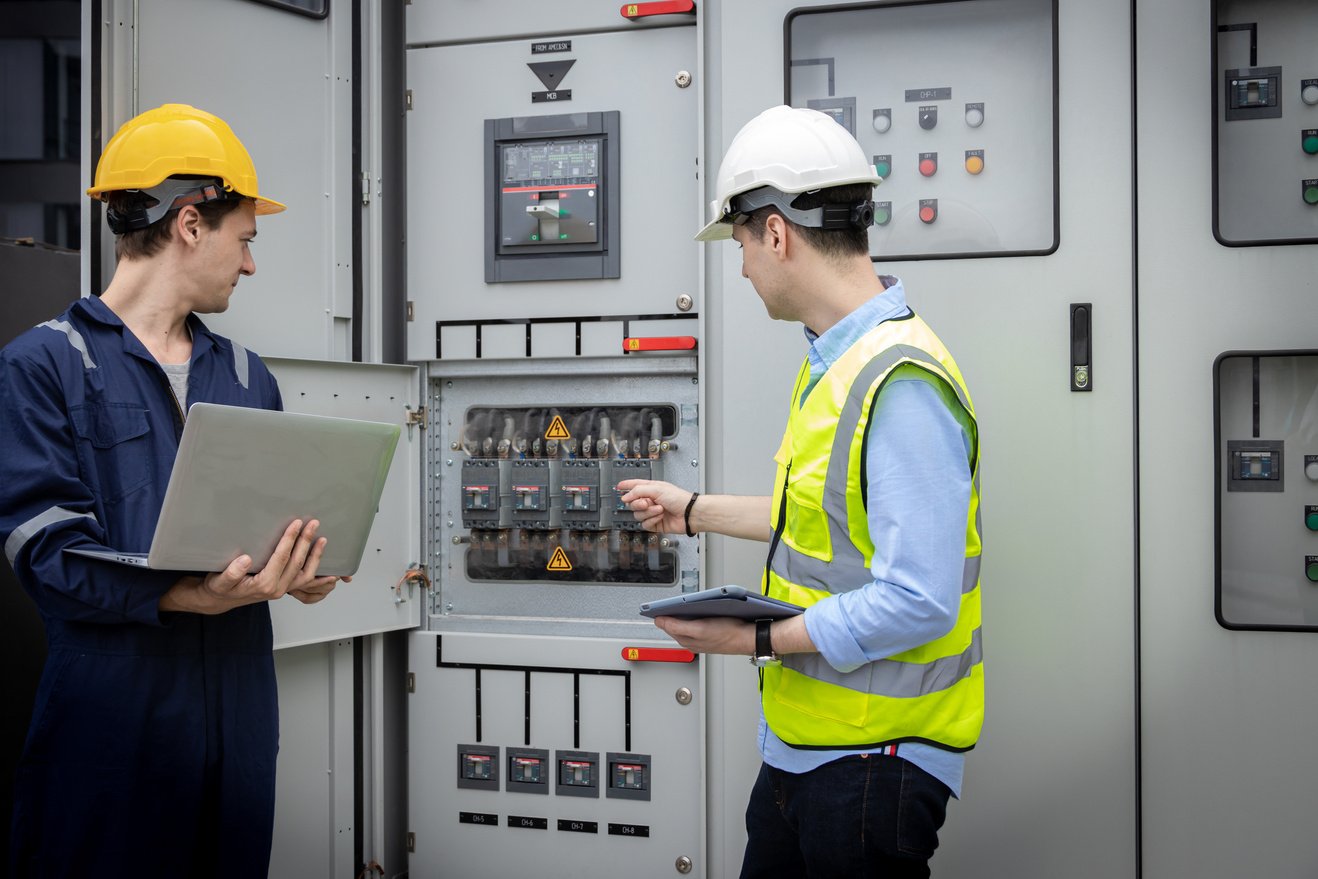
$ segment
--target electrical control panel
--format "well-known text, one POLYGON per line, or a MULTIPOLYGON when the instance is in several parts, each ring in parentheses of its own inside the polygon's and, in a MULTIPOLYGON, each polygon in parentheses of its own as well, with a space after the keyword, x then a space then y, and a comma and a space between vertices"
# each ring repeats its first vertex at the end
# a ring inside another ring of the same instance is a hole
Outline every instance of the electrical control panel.
POLYGON ((1313 50, 1318 41, 1318 6, 1281 0, 1219 0, 1214 5, 1214 232, 1220 243, 1230 246, 1318 242, 1318 57, 1313 50))
POLYGON ((1057 247, 1056 9, 1052 0, 964 0, 957 2, 874 4, 796 10, 788 18, 788 103, 824 111, 855 135, 884 181, 875 191, 875 223, 870 232, 871 253, 886 260, 935 256, 988 256, 1050 253, 1057 247))
POLYGON ((1219 622, 1230 628, 1259 629, 1318 629, 1318 352, 1231 352, 1218 358, 1214 382, 1217 400, 1217 610, 1219 622))
POLYGON ((471 376, 453 375, 433 384, 431 407, 438 415, 429 436, 438 466, 431 507, 432 553, 440 569, 429 627, 500 625, 522 629, 597 632, 600 620, 636 621, 640 602, 699 588, 698 538, 645 531, 622 497, 617 484, 630 479, 666 480, 690 491, 699 487, 699 437, 693 360, 685 358, 635 358, 605 377, 575 362, 531 374, 487 375, 473 365, 471 376))

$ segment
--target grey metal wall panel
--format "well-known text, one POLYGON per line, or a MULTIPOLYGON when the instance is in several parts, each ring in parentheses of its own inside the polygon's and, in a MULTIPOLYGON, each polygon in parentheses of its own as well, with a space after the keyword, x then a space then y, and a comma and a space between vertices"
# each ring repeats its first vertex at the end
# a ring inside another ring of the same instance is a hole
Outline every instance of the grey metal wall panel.
MULTIPOLYGON (((1210 43, 1210 4, 1187 0, 1141 3, 1138 22, 1139 117, 1140 474, 1143 755, 1144 877, 1170 879, 1187 876, 1228 877, 1251 873, 1290 879, 1313 876, 1318 859, 1318 842, 1305 815, 1312 803, 1314 759, 1310 732, 1318 722, 1318 641, 1309 633, 1232 632, 1217 626, 1212 610, 1214 453, 1211 373, 1214 359, 1225 350, 1313 349, 1312 246, 1225 248, 1212 238, 1212 162, 1206 138, 1185 138, 1187 131, 1208 132, 1211 120, 1210 43)), ((1280 8, 1270 4, 1232 3, 1235 12, 1261 13, 1280 8)))
MULTIPOLYGON (((415 316, 408 329, 408 355, 413 359, 436 358, 436 321, 676 313, 679 295, 695 295, 697 250, 689 239, 699 215, 696 175, 697 86, 678 87, 675 75, 696 70, 694 26, 572 35, 570 54, 532 55, 533 40, 521 38, 412 49, 408 51, 408 85, 414 100, 407 124, 410 161, 408 284, 415 316), (607 280, 486 283, 483 259, 488 194, 483 153, 485 120, 619 110, 620 136, 609 146, 620 150, 620 179, 609 182, 621 195, 620 225, 621 278, 607 280), (548 59, 575 62, 561 82, 572 100, 533 104, 532 93, 546 88, 526 64, 548 59)), ((524 357, 521 341, 501 345, 496 330, 494 348, 481 357, 524 357)), ((584 356, 621 353, 620 344, 583 352, 584 356)), ((443 360, 464 356, 444 338, 443 360)))
POLYGON ((275 652, 275 661, 280 693, 281 747, 277 767, 274 842, 269 875, 278 879, 300 879, 340 876, 352 871, 353 803, 353 754, 351 710, 353 701, 353 648, 350 640, 309 645, 275 652))
POLYGON ((336 13, 321 21, 259 4, 197 0, 117 0, 106 3, 107 58, 113 69, 106 79, 105 139, 136 113, 167 102, 188 103, 216 114, 229 123, 254 159, 262 193, 288 205, 288 212, 258 220, 259 241, 252 247, 258 273, 240 282, 228 313, 207 317, 208 324, 261 354, 322 358, 343 357, 349 354, 336 344, 335 318, 351 316, 351 225, 348 215, 359 187, 351 178, 351 15, 336 13), (229 47, 240 56, 244 47, 261 54, 267 68, 244 75, 218 74, 212 52, 199 54, 199 46, 229 47))

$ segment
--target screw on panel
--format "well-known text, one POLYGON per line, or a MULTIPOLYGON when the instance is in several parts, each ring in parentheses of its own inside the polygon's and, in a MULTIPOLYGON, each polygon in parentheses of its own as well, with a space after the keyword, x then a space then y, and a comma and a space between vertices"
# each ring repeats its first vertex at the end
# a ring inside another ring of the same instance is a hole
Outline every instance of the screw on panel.
POLYGON ((691 872, 693 868, 693 862, 690 857, 683 855, 678 858, 675 863, 675 869, 681 874, 687 874, 691 872))
POLYGON ((676 74, 674 80, 676 85, 680 88, 688 88, 692 81, 692 74, 686 70, 682 70, 676 74))
POLYGON ((685 312, 690 310, 694 303, 693 297, 688 294, 680 294, 676 302, 678 310, 685 312))
POLYGON ((693 696, 692 691, 686 687, 681 687, 676 691, 675 696, 677 702, 682 705, 688 705, 691 703, 693 696))

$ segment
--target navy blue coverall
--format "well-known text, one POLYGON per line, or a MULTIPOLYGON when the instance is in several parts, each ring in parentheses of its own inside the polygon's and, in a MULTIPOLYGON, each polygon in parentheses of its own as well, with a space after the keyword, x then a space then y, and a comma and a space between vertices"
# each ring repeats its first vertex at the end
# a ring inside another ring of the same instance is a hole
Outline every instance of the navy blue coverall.
MULTIPOLYGON (((71 546, 147 552, 181 435, 183 417, 163 369, 111 310, 94 297, 77 301, 60 317, 27 331, 0 352, 0 540, 17 577, 39 608, 50 648, 15 785, 11 870, 16 877, 212 876, 264 877, 268 869, 273 819, 278 723, 270 614, 264 601, 212 616, 158 611, 158 600, 182 574, 144 570, 62 552, 71 546)), ((188 320, 193 339, 187 400, 282 409, 277 383, 259 358, 211 331, 194 315, 188 320)))

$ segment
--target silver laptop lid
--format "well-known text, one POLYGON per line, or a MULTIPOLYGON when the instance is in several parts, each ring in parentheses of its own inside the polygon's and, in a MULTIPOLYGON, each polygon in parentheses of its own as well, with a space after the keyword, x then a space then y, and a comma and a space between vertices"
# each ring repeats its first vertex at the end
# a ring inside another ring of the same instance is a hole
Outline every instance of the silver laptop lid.
POLYGON ((320 519, 319 535, 328 540, 317 574, 350 576, 359 566, 401 431, 400 425, 349 419, 198 403, 189 412, 148 557, 151 568, 190 571, 219 571, 244 552, 253 558, 253 573, 265 566, 287 524, 296 519, 320 519))

